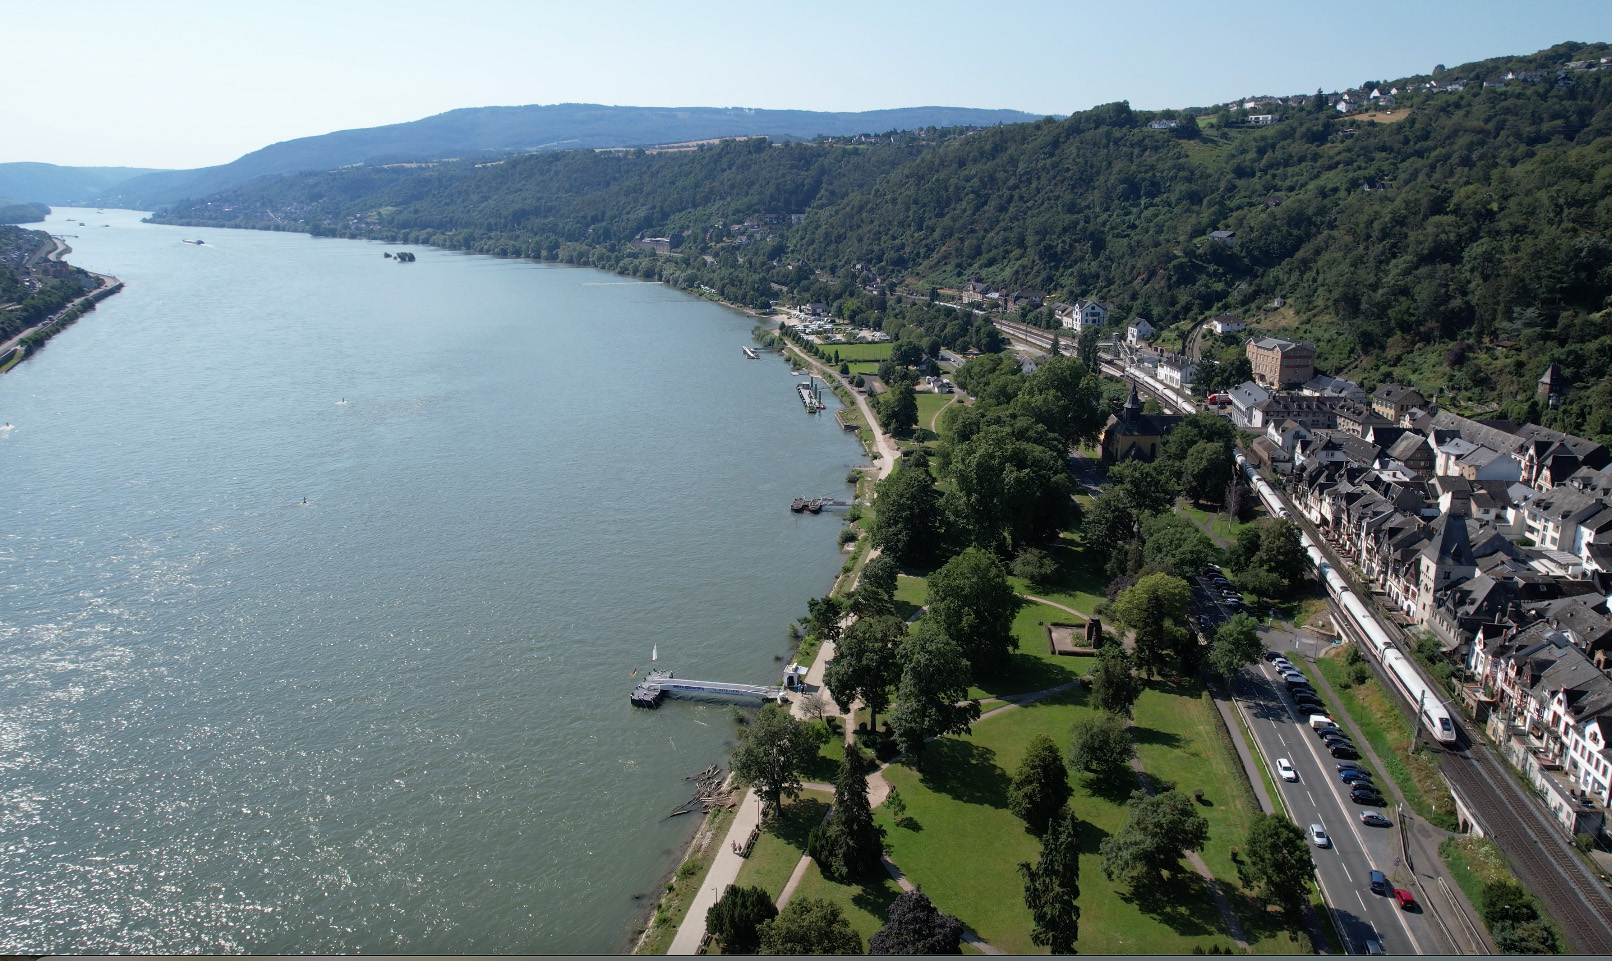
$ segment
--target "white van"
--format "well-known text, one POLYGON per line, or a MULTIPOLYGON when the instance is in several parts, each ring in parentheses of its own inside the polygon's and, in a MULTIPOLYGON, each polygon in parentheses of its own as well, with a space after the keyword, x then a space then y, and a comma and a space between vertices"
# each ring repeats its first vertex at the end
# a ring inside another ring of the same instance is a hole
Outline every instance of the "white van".
POLYGON ((1320 730, 1324 728, 1337 726, 1334 720, 1328 716, 1323 714, 1312 714, 1309 719, 1309 724, 1313 730, 1320 730))

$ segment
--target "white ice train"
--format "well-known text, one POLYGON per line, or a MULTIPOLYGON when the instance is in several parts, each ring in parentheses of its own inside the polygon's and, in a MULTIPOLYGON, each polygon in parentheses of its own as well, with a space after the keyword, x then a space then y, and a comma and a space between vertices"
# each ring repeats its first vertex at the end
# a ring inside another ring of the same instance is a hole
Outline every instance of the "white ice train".
MULTIPOLYGON (((1456 743, 1456 732, 1449 713, 1436 692, 1428 685, 1339 573, 1335 570, 1309 535, 1301 530, 1301 540, 1319 575, 1338 604, 1367 639, 1367 645, 1410 703, 1417 706, 1422 723, 1437 741, 1448 744, 1456 743)), ((1258 473, 1239 450, 1234 457, 1270 513, 1286 519, 1290 516, 1274 490, 1258 473)))
POLYGON ((1127 371, 1130 376, 1145 383, 1151 392, 1165 400, 1179 412, 1184 413, 1190 413, 1197 410, 1197 402, 1190 397, 1166 385, 1154 377, 1137 368, 1128 367, 1127 371))

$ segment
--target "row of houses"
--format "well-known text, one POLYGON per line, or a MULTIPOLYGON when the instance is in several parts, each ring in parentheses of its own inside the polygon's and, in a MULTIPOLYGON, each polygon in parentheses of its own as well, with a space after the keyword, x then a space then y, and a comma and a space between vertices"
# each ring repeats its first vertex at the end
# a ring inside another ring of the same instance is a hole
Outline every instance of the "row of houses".
POLYGON ((1606 751, 1612 698, 1612 452, 1599 443, 1536 425, 1467 418, 1423 405, 1392 412, 1420 396, 1407 387, 1372 394, 1370 408, 1350 400, 1281 398, 1280 423, 1273 420, 1279 406, 1264 402, 1265 427, 1254 452, 1269 465, 1289 468, 1288 489, 1294 503, 1403 625, 1426 629, 1473 673, 1463 696, 1510 759, 1536 787, 1565 831, 1599 834, 1612 798, 1612 754, 1606 751), (1343 430, 1337 410, 1352 404, 1353 427, 1343 430))

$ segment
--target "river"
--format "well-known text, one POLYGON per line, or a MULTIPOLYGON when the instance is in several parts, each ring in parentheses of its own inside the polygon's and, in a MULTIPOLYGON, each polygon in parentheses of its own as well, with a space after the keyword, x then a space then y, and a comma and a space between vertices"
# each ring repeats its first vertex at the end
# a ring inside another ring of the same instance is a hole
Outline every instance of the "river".
POLYGON ((673 701, 656 712, 630 709, 626 694, 658 645, 661 665, 686 676, 753 682, 777 680, 790 621, 830 586, 840 564, 835 517, 790 514, 793 496, 848 493, 843 478, 862 453, 829 415, 804 415, 785 363, 744 359, 751 318, 671 288, 584 269, 303 235, 143 225, 135 212, 58 209, 44 227, 72 244, 71 263, 122 278, 128 286, 0 380, 0 667, 0 947, 15 953, 602 953, 622 950, 694 824, 664 817, 692 792, 683 778, 724 757, 736 730, 728 708, 673 701), (408 265, 381 256, 404 248, 419 256, 408 265))

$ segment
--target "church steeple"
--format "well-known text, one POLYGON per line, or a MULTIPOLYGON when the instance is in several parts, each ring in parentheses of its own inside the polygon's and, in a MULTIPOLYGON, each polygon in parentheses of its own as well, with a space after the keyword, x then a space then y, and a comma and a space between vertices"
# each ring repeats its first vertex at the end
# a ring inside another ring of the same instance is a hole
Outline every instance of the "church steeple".
POLYGON ((1129 395, 1123 406, 1121 417, 1122 422, 1128 425, 1135 423, 1142 413, 1143 405, 1139 397, 1134 381, 1132 381, 1129 395))

